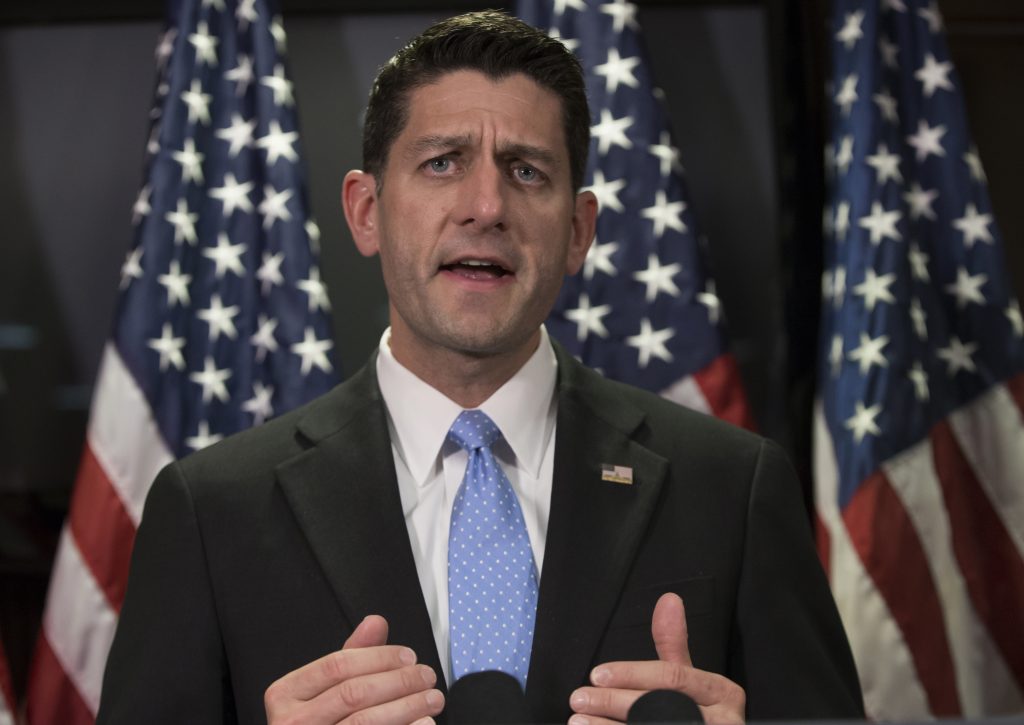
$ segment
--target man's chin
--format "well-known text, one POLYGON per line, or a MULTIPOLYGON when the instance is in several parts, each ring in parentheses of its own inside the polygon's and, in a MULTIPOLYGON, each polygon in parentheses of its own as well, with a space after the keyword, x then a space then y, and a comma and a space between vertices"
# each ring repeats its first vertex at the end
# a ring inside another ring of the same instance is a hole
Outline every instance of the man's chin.
POLYGON ((522 330, 508 324, 491 323, 486 325, 462 326, 456 329, 446 328, 435 342, 440 346, 468 358, 479 359, 489 359, 502 356, 512 356, 521 353, 535 350, 539 334, 539 324, 530 330, 522 330))
POLYGON ((536 347, 543 318, 522 309, 512 309, 513 305, 507 304, 499 309, 489 305, 453 305, 446 300, 441 304, 432 305, 425 301, 414 307, 407 305, 400 308, 393 305, 391 309, 392 342, 424 355, 434 352, 454 354, 473 359, 482 359, 517 355, 528 349, 531 354, 536 347))
POLYGON ((450 340, 446 347, 454 352, 461 354, 466 357, 478 359, 489 359, 494 357, 511 355, 523 350, 529 343, 529 337, 523 338, 516 338, 511 340, 507 337, 489 334, 481 335, 466 335, 450 340))

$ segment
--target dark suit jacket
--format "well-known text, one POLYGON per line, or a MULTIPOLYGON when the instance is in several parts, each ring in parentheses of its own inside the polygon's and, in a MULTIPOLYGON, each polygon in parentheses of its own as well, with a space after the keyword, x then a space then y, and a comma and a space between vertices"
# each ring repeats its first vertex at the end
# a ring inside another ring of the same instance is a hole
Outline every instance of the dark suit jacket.
MULTIPOLYGON (((558 417, 553 489, 527 697, 537 721, 565 721, 570 691, 586 682, 590 668, 603 661, 657 658, 649 630, 654 603, 665 591, 677 591, 686 603, 690 651, 696 667, 724 674, 745 687, 749 719, 862 717, 860 693, 850 652, 813 545, 797 483, 779 448, 758 437, 633 388, 604 380, 559 349, 558 417), (602 463, 632 467, 633 485, 601 481, 602 463)), ((136 541, 127 595, 105 675, 99 720, 105 723, 178 723, 263 722, 263 690, 275 679, 339 647, 365 614, 381 614, 390 622, 390 642, 408 645, 443 678, 403 519, 383 405, 372 360, 359 374, 311 404, 166 467, 153 485, 136 541)))

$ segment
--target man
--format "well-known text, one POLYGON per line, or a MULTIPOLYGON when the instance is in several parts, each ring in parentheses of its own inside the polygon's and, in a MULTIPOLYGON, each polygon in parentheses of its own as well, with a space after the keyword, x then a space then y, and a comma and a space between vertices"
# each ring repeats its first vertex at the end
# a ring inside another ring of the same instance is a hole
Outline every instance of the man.
POLYGON ((406 723, 444 716, 446 684, 485 665, 490 654, 464 621, 492 617, 486 606, 507 608, 493 626, 523 625, 493 643, 502 668, 520 677, 535 721, 622 722, 633 702, 648 689, 675 689, 695 699, 707 721, 727 723, 759 718, 863 716, 853 663, 813 547, 792 473, 775 445, 635 389, 602 380, 551 342, 542 327, 564 276, 579 271, 593 237, 597 206, 593 193, 581 192, 590 122, 579 65, 561 44, 503 14, 486 12, 449 19, 425 31, 383 68, 371 93, 364 136, 364 169, 345 176, 344 211, 360 252, 379 255, 390 298, 390 325, 373 360, 351 379, 311 405, 168 466, 153 485, 136 543, 128 591, 105 677, 100 722, 323 722, 406 723), (471 581, 459 553, 478 548, 481 570, 519 546, 515 566, 496 564, 510 579, 471 581), (488 443, 463 444, 465 421, 498 435, 488 443), (493 593, 463 615, 462 587, 493 593), (495 530, 496 547, 472 533, 501 519, 495 530), (498 486, 466 506, 484 485, 498 486))

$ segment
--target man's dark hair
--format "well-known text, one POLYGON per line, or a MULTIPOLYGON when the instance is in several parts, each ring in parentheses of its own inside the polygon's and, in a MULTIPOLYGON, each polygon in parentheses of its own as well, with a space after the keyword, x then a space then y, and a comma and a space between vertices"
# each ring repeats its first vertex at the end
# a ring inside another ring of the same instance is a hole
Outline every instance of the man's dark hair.
POLYGON ((432 25, 403 48, 380 70, 370 94, 363 133, 363 170, 374 175, 379 189, 391 146, 406 124, 408 116, 408 96, 412 90, 438 81, 443 75, 460 70, 475 70, 496 81, 520 72, 558 96, 562 105, 563 125, 568 150, 573 188, 578 190, 582 186, 589 144, 590 120, 582 69, 574 55, 559 41, 517 19, 499 11, 481 11, 453 17, 432 25))

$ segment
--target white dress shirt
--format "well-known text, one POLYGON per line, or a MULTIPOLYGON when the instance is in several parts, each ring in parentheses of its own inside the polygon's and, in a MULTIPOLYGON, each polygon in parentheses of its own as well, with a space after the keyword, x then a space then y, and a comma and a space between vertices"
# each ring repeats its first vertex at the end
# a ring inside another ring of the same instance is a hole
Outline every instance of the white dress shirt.
MULTIPOLYGON (((445 437, 463 408, 410 372, 394 358, 389 348, 390 328, 382 335, 376 364, 379 386, 387 409, 389 429, 399 490, 413 555, 445 678, 450 683, 449 623, 447 580, 447 555, 449 528, 453 502, 462 481, 468 461, 468 454, 445 437)), ((496 423, 503 436, 492 449, 519 499, 538 570, 541 574, 551 498, 557 404, 555 393, 557 362, 546 331, 542 326, 539 348, 510 380, 478 407, 496 423)))

